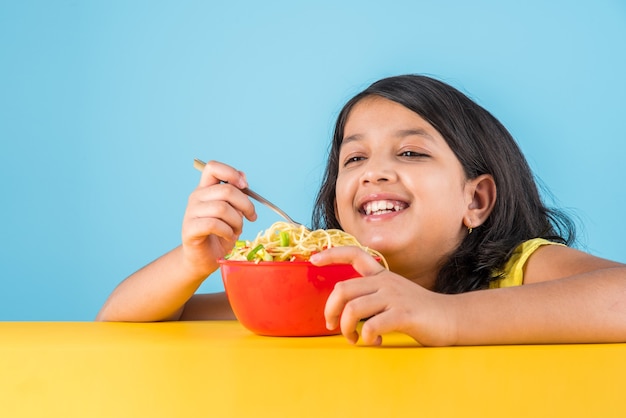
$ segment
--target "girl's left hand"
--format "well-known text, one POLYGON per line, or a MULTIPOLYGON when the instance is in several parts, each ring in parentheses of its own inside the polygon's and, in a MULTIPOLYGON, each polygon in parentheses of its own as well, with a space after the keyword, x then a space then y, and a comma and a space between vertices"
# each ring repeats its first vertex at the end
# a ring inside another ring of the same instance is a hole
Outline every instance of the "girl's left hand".
POLYGON ((456 333, 456 321, 453 296, 432 292, 401 276, 387 270, 370 255, 358 247, 333 247, 311 257, 311 262, 316 265, 323 265, 337 263, 351 264, 363 277, 339 282, 330 295, 325 306, 325 316, 328 329, 334 329, 340 326, 342 334, 354 345, 358 340, 357 324, 365 318, 369 318, 363 323, 361 331, 362 342, 367 345, 381 345, 383 334, 395 331, 407 334, 423 345, 434 346, 451 345, 455 343, 456 333))

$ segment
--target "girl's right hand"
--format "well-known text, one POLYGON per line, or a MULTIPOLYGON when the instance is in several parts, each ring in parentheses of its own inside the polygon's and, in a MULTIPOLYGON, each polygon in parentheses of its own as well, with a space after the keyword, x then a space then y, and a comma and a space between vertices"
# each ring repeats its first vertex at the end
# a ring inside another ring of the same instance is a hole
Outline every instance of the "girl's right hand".
POLYGON ((214 161, 209 161, 204 168, 198 187, 190 195, 182 226, 182 239, 183 261, 186 267, 196 275, 206 277, 219 267, 217 260, 227 254, 234 246, 242 231, 244 217, 250 221, 256 220, 257 216, 254 206, 250 200, 241 190, 248 186, 244 173, 228 165, 214 161))

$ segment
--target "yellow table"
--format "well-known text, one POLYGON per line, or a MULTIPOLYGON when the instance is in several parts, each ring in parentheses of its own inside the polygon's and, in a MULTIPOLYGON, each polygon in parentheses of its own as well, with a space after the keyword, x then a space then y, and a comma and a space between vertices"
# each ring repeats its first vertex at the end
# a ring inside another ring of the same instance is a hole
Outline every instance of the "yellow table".
POLYGON ((386 335, 383 347, 375 348, 349 345, 341 336, 306 338, 261 337, 248 332, 236 321, 137 324, 113 323, 0 323, 0 417, 227 417, 231 416, 252 417, 385 417, 402 416, 431 417, 626 417, 626 344, 586 345, 509 346, 432 348, 417 347, 408 337, 398 334, 386 335))

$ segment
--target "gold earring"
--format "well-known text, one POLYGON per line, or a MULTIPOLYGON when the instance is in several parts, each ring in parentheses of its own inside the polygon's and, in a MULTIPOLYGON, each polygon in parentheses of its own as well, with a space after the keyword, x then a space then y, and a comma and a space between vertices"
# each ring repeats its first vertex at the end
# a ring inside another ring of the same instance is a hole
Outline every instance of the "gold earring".
POLYGON ((466 224, 468 231, 468 235, 472 233, 473 229, 471 221, 468 220, 467 225, 466 224))

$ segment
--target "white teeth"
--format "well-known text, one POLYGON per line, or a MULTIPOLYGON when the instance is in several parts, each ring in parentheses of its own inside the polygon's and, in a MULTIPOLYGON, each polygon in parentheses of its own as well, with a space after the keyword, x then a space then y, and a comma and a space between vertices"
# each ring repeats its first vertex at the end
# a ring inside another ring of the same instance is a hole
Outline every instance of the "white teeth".
POLYGON ((377 215, 387 213, 394 211, 399 211, 405 208, 406 206, 396 201, 384 200, 374 201, 368 202, 364 205, 363 209, 366 215, 377 215))

